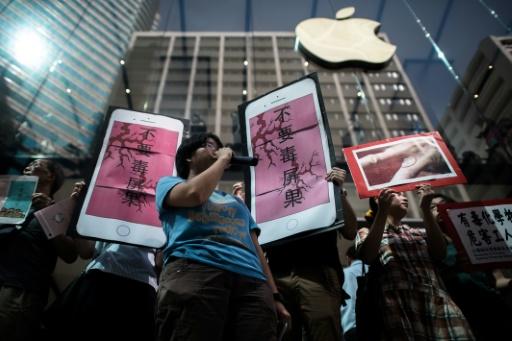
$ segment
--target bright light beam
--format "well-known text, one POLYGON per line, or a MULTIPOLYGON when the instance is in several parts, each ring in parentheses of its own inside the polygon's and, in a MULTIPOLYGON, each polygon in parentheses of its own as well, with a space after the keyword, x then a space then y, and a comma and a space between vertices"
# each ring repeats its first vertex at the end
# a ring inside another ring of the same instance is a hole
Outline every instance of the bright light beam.
POLYGON ((33 69, 38 69, 42 64, 46 58, 47 54, 47 46, 41 34, 33 30, 26 29, 16 33, 14 40, 14 57, 19 63, 33 69))

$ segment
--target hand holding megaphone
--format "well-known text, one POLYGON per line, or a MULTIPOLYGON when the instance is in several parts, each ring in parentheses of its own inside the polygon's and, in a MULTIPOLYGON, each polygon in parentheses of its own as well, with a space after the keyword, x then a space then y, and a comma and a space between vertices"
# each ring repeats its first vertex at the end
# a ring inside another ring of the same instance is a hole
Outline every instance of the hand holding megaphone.
POLYGON ((254 157, 248 156, 243 156, 235 155, 233 154, 230 161, 231 165, 248 166, 256 166, 258 163, 259 159, 254 157))

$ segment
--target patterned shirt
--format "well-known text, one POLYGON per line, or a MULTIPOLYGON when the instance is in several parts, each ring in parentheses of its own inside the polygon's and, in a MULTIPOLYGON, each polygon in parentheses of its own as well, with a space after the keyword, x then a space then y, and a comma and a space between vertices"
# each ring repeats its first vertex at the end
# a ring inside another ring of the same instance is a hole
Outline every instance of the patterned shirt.
MULTIPOLYGON (((440 288, 440 282, 429 254, 426 239, 426 230, 423 228, 414 228, 404 224, 397 226, 387 224, 385 227, 379 251, 379 261, 384 269, 383 273, 379 278, 380 284, 383 291, 400 289, 417 290, 425 292, 431 292, 433 288, 440 288)), ((359 248, 369 233, 369 229, 363 228, 358 231, 356 239, 356 246, 359 248)))

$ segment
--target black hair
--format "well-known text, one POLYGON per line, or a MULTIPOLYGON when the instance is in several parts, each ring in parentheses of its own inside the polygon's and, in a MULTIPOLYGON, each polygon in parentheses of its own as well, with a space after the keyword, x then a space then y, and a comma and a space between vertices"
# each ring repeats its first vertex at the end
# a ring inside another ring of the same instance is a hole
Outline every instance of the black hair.
POLYGON ((188 178, 190 170, 189 162, 187 162, 187 159, 191 158, 195 151, 205 145, 208 138, 213 139, 217 144, 220 149, 224 146, 218 136, 212 133, 202 133, 200 134, 194 135, 184 140, 181 144, 177 151, 176 158, 176 167, 178 176, 184 179, 188 178))
POLYGON ((441 198, 442 199, 447 203, 455 203, 456 201, 456 200, 446 195, 439 193, 435 193, 432 198, 433 199, 441 198))
POLYGON ((46 159, 45 158, 41 159, 35 159, 30 162, 27 166, 31 164, 35 161, 37 160, 44 161, 46 164, 48 169, 54 176, 54 180, 52 184, 52 186, 50 190, 50 195, 53 196, 59 189, 62 185, 64 181, 65 178, 63 170, 61 166, 57 162, 50 159, 46 159))

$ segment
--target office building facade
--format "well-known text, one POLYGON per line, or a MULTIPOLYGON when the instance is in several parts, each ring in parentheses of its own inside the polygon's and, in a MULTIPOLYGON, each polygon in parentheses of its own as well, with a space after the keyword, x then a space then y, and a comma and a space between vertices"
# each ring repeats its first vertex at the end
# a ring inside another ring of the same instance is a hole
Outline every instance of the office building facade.
POLYGON ((101 1, 4 1, 0 8, 0 90, 0 105, 2 120, 0 131, 2 143, 2 171, 14 171, 30 158, 39 157, 55 158, 63 163, 68 171, 66 175, 79 174, 80 164, 89 157, 92 144, 105 113, 113 85, 121 69, 120 62, 124 57, 133 32, 150 29, 158 7, 158 1, 134 0, 119 1, 107 0, 101 1))
MULTIPOLYGON (((307 60, 296 50, 295 34, 287 32, 214 33, 210 32, 137 32, 132 39, 126 63, 133 109, 183 117, 190 119, 193 131, 211 131, 219 135, 223 141, 238 149, 239 139, 237 108, 242 103, 313 72, 317 72, 326 109, 337 161, 344 163, 342 151, 344 147, 381 139, 430 131, 434 129, 396 55, 382 70, 365 70, 356 68, 326 69, 307 60)), ((124 85, 120 81, 113 94, 112 105, 128 106, 124 85)), ((359 214, 367 209, 367 201, 358 200, 353 183, 347 183, 348 191, 359 214)), ((230 185, 242 174, 228 174, 221 187, 230 191, 230 185)), ((463 198, 465 193, 458 188, 449 188, 447 193, 457 198, 463 198)), ((419 217, 418 207, 412 203, 411 217, 419 217)), ((411 201, 418 201, 411 197, 411 201)))
POLYGON ((457 153, 463 170, 471 184, 468 189, 472 197, 482 199, 490 199, 510 196, 512 181, 510 177, 512 170, 512 76, 512 36, 497 37, 489 36, 481 42, 462 78, 461 86, 457 88, 452 96, 449 109, 441 121, 438 128, 457 153))

